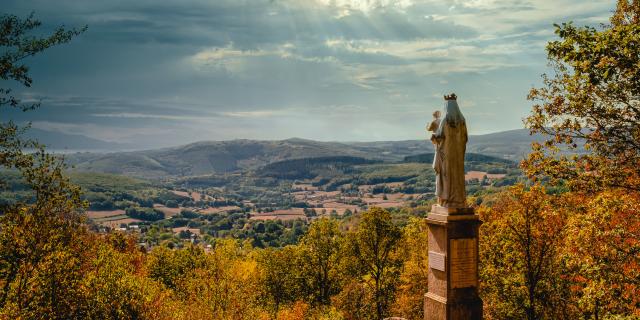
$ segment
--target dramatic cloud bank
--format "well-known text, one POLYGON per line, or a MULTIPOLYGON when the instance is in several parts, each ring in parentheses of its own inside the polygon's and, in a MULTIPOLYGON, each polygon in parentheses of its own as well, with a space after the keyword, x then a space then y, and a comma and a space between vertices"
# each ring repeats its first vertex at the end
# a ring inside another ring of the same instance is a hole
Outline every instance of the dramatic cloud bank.
POLYGON ((21 92, 25 99, 42 100, 43 108, 34 113, 4 112, 2 116, 21 121, 32 121, 34 127, 151 147, 180 144, 194 141, 242 138, 278 139, 296 137, 324 140, 385 140, 425 138, 424 128, 433 110, 443 106, 442 94, 456 91, 473 134, 519 128, 531 105, 525 98, 529 88, 539 83, 540 74, 546 71, 545 43, 554 38, 553 23, 573 21, 577 24, 597 25, 606 22, 614 3, 596 0, 296 0, 205 0, 80 1, 10 0, 3 3, 3 11, 24 16, 33 10, 48 28, 64 23, 69 26, 89 25, 89 30, 70 44, 55 48, 30 61, 36 82, 32 89, 21 92))

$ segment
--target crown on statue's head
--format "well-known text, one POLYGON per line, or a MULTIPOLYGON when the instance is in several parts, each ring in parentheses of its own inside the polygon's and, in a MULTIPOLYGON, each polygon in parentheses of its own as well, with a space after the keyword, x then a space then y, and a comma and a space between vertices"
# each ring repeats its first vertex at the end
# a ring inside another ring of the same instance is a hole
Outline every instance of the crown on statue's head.
POLYGON ((448 95, 444 95, 444 99, 447 100, 457 100, 457 97, 455 93, 452 93, 448 95))

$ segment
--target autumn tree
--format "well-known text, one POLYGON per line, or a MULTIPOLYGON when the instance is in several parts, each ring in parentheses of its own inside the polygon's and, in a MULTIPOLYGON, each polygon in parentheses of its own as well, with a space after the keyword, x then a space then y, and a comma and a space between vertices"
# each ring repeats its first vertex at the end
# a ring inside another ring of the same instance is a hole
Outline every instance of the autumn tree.
MULTIPOLYGON (((144 254, 138 250, 135 238, 116 233, 111 235, 103 236, 94 234, 83 237, 82 244, 88 249, 76 257, 84 262, 81 271, 80 286, 83 290, 79 300, 79 314, 72 318, 105 319, 167 319, 176 317, 175 308, 170 302, 162 284, 149 277, 145 276, 144 254)), ((73 274, 72 270, 66 271, 73 274)))
POLYGON ((564 206, 568 214, 562 259, 565 264, 562 279, 569 282, 572 291, 564 296, 577 315, 586 318, 637 316, 640 311, 638 281, 640 271, 638 233, 638 219, 640 212, 637 202, 640 195, 640 67, 640 2, 633 0, 619 0, 609 24, 598 27, 577 27, 569 23, 556 26, 556 33, 560 39, 549 43, 546 50, 555 74, 543 77, 544 87, 532 89, 528 97, 537 103, 525 122, 532 132, 545 134, 547 140, 534 145, 534 150, 523 163, 523 167, 530 177, 559 186, 565 186, 572 192, 563 194, 560 206, 564 206))
POLYGON ((480 207, 478 211, 484 223, 481 227, 480 248, 481 259, 480 274, 482 286, 481 291, 486 304, 485 311, 491 318, 501 319, 510 318, 525 319, 564 318, 565 305, 559 300, 566 292, 559 271, 564 268, 559 259, 565 233, 565 218, 561 211, 556 210, 553 196, 547 195, 542 187, 537 185, 528 190, 522 185, 517 185, 499 195, 492 207, 480 207))
POLYGON ((390 213, 382 208, 374 207, 362 213, 360 221, 356 231, 351 235, 352 253, 365 285, 372 294, 373 304, 375 308, 375 318, 381 320, 389 315, 390 308, 394 298, 398 283, 403 260, 398 249, 402 236, 401 229, 393 224, 390 213))
POLYGON ((152 251, 147 260, 149 273, 150 278, 155 279, 169 288, 175 289, 187 278, 199 268, 203 268, 205 261, 204 252, 202 248, 196 247, 191 245, 181 250, 172 250, 162 246, 157 247, 152 251))
POLYGON ((640 214, 640 195, 618 190, 608 190, 595 195, 567 194, 563 197, 572 213, 569 217, 564 247, 563 258, 566 263, 566 272, 572 288, 571 297, 564 297, 571 300, 579 314, 585 318, 599 319, 628 316, 633 317, 640 317, 640 214))
POLYGON ((611 19, 612 24, 616 25, 635 24, 640 23, 640 1, 636 0, 619 0, 617 3, 616 10, 614 14, 611 19))
POLYGON ((637 213, 640 206, 640 199, 636 194, 615 190, 604 191, 592 196, 577 192, 567 192, 557 195, 546 195, 539 186, 528 190, 519 185, 491 198, 492 207, 482 206, 477 210, 484 222, 481 228, 480 246, 481 260, 481 289, 485 303, 485 315, 491 318, 519 318, 600 319, 634 317, 640 316, 640 217, 637 213))
POLYGON ((596 191, 608 188, 620 188, 635 192, 640 191, 640 67, 640 25, 638 21, 638 1, 620 0, 610 24, 597 28, 587 26, 578 27, 570 23, 564 23, 556 26, 556 33, 560 39, 549 43, 547 47, 548 60, 554 71, 552 75, 543 75, 544 86, 530 90, 529 99, 535 102, 532 113, 525 121, 532 133, 541 133, 547 136, 545 142, 534 144, 534 149, 525 162, 526 172, 533 177, 550 178, 551 183, 565 183, 574 190, 596 191))
POLYGON ((424 299, 424 295, 428 290, 428 235, 427 226, 425 220, 417 217, 410 217, 408 223, 403 228, 403 239, 401 249, 405 260, 401 270, 397 292, 392 310, 394 315, 403 317, 407 319, 423 319, 424 299))
MULTIPOLYGON (((81 293, 79 284, 81 262, 76 255, 81 252, 82 218, 80 211, 85 205, 80 196, 80 190, 63 175, 64 164, 57 158, 48 154, 34 142, 22 139, 20 135, 25 129, 10 121, 0 123, 0 167, 19 171, 23 181, 32 191, 32 201, 11 203, 1 208, 0 231, 0 316, 4 318, 34 318, 46 315, 50 318, 70 318, 78 316, 78 297, 81 293), (24 148, 35 148, 35 152, 24 152, 24 148)), ((16 83, 21 86, 30 87, 32 83, 25 60, 53 46, 67 42, 84 30, 58 28, 48 37, 38 37, 30 34, 42 24, 31 15, 24 19, 11 15, 0 16, 0 45, 3 49, 0 58, 0 78, 3 82, 0 91, 0 108, 19 108, 25 111, 36 108, 39 104, 24 104, 12 93, 11 88, 16 83)))
POLYGON ((342 311, 342 315, 345 320, 376 319, 377 317, 377 312, 376 307, 373 302, 374 300, 373 293, 367 285, 355 279, 351 279, 351 281, 347 282, 339 294, 332 298, 332 303, 338 310, 342 311))
POLYGON ((343 243, 343 234, 339 229, 339 225, 337 221, 333 219, 322 218, 313 222, 307 232, 302 238, 299 245, 302 249, 301 256, 301 262, 304 266, 301 271, 304 281, 305 289, 313 302, 317 304, 326 305, 330 304, 332 296, 339 292, 344 279, 341 261, 344 253, 342 249, 343 243))
POLYGON ((289 246, 282 248, 271 248, 263 250, 257 259, 262 272, 261 279, 261 284, 266 294, 266 298, 264 302, 269 305, 274 313, 278 312, 281 306, 293 303, 303 298, 303 293, 304 279, 301 273, 301 249, 297 246, 289 246))
POLYGON ((197 268, 180 282, 176 290, 181 298, 183 310, 188 310, 186 319, 227 319, 231 320, 242 319, 252 320, 257 319, 266 314, 264 306, 265 302, 264 296, 266 292, 262 286, 261 272, 254 250, 246 243, 240 243, 235 240, 222 240, 217 242, 211 252, 203 255, 204 263, 197 268))

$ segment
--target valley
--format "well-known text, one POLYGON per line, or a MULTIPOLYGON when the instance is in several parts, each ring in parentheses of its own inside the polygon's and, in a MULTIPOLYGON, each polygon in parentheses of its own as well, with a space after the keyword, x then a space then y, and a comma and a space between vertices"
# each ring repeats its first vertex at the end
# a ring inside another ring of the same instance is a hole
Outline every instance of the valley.
MULTIPOLYGON (((360 143, 333 143, 296 139, 279 141, 259 141, 239 140, 216 142, 201 142, 179 147, 145 151, 106 153, 77 153, 65 154, 71 180, 82 188, 87 203, 86 216, 91 228, 101 233, 116 230, 138 234, 142 246, 151 247, 163 244, 180 248, 190 242, 212 244, 218 239, 231 238, 245 240, 257 247, 280 247, 295 243, 313 220, 323 217, 342 219, 347 226, 357 213, 373 207, 381 207, 394 212, 394 218, 401 223, 411 216, 421 216, 434 201, 435 179, 431 164, 433 160, 432 145, 424 141, 374 142, 360 143)), ((522 178, 515 160, 518 155, 490 147, 489 139, 476 136, 470 150, 491 150, 486 154, 468 152, 466 158, 466 179, 468 194, 480 196, 502 186, 514 184, 522 178)), ((26 188, 21 188, 19 178, 5 171, 4 176, 14 187, 12 192, 0 193, 0 201, 9 202, 32 197, 26 188)))

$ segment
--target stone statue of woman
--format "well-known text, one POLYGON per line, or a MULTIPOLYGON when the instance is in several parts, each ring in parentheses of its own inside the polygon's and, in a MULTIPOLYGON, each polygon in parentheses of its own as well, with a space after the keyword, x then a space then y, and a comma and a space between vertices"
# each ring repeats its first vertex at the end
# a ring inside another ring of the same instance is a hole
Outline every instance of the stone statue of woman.
POLYGON ((445 95, 445 114, 440 123, 436 132, 432 135, 431 140, 435 145, 436 149, 433 166, 436 173, 436 193, 439 205, 444 207, 455 208, 461 208, 466 207, 466 198, 464 170, 464 161, 467 139, 468 141, 465 119, 458 107, 456 94, 445 95))

